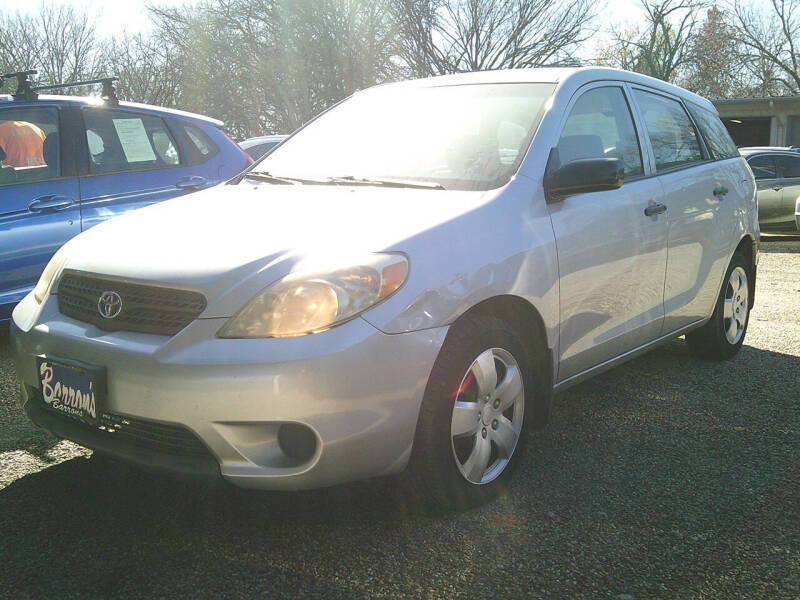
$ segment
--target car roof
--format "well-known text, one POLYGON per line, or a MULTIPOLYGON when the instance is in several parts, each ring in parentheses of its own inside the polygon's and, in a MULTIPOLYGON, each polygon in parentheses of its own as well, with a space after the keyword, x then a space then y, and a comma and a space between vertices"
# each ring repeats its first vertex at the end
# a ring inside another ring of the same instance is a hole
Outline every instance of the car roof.
POLYGON ((196 120, 204 121, 219 127, 224 126, 224 122, 204 115, 176 109, 133 102, 121 101, 117 104, 105 103, 97 96, 39 95, 37 101, 17 100, 7 94, 1 94, 0 99, 0 106, 8 104, 21 106, 25 105, 34 106, 42 102, 53 102, 57 103, 90 106, 102 106, 130 108, 196 120))
POLYGON ((762 154, 791 154, 796 155, 800 153, 800 149, 790 147, 768 146, 753 146, 751 147, 740 147, 739 150, 743 156, 749 156, 757 153, 762 154))
POLYGON ((259 144, 280 142, 286 139, 289 135, 270 135, 268 136, 260 136, 249 138, 238 143, 241 147, 245 149, 259 144))
POLYGON ((644 86, 665 92, 701 106, 715 114, 719 114, 714 105, 708 100, 687 90, 655 78, 625 70, 602 67, 580 67, 574 68, 545 67, 541 68, 532 68, 497 70, 462 73, 384 84, 376 87, 404 86, 413 87, 431 87, 476 84, 509 83, 532 83, 573 84, 576 88, 594 81, 605 80, 616 80, 644 86))

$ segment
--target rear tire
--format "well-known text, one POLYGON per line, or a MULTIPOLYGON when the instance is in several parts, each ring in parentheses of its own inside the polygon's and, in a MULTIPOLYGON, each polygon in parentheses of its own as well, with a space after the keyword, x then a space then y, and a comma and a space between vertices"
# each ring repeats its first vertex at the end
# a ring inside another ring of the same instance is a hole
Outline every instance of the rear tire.
POLYGON ((550 395, 537 393, 537 372, 541 369, 522 337, 507 323, 494 316, 471 316, 453 326, 431 372, 420 411, 411 460, 405 475, 413 500, 422 502, 426 510, 438 511, 471 508, 492 499, 507 490, 514 469, 520 461, 525 440, 535 421, 540 421, 549 404, 550 395), (538 401, 544 402, 545 409, 536 406, 538 401))
POLYGON ((704 326, 686 334, 686 339, 691 352, 697 357, 718 361, 730 359, 739 352, 744 340, 749 320, 750 279, 751 275, 750 264, 743 251, 736 251, 728 268, 712 317, 704 326))

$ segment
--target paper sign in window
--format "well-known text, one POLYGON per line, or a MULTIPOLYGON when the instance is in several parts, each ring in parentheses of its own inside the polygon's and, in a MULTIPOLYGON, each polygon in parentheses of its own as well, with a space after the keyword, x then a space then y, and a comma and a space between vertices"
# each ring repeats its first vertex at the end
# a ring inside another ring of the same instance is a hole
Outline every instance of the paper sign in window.
POLYGON ((128 119, 112 119, 125 155, 127 162, 132 163, 150 161, 155 161, 156 157, 144 126, 142 120, 137 118, 130 118, 128 119))

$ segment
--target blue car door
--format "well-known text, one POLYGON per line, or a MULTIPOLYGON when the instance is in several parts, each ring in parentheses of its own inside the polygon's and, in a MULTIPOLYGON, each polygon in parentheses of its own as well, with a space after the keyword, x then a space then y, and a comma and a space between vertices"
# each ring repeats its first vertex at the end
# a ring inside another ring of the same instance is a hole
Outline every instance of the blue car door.
POLYGON ((61 148, 64 113, 57 105, 38 104, 0 107, 0 322, 8 319, 14 306, 33 288, 49 260, 59 247, 80 231, 80 210, 78 180, 75 171, 75 165, 63 157, 72 157, 72 153, 61 148))
POLYGON ((82 229, 86 229, 115 215, 207 187, 218 182, 218 178, 205 172, 201 166, 193 165, 176 140, 176 134, 160 115, 119 106, 92 106, 81 109, 84 130, 82 140, 85 159, 80 172, 82 229))

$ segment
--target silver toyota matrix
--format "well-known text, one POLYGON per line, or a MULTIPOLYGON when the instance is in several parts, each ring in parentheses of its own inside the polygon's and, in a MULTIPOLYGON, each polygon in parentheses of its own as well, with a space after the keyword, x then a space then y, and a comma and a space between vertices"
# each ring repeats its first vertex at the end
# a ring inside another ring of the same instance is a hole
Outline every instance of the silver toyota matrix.
POLYGON ((22 389, 21 404, 33 422, 61 437, 145 467, 222 478, 241 487, 295 490, 393 474, 434 507, 467 507, 489 499, 506 487, 529 432, 548 423, 553 394, 682 334, 695 355, 718 360, 733 357, 743 342, 754 297, 759 232, 754 178, 708 100, 660 81, 616 69, 516 69, 465 74, 383 85, 357 93, 316 118, 234 181, 222 186, 129 213, 96 226, 67 243, 51 260, 35 289, 13 310, 12 345, 22 389))

